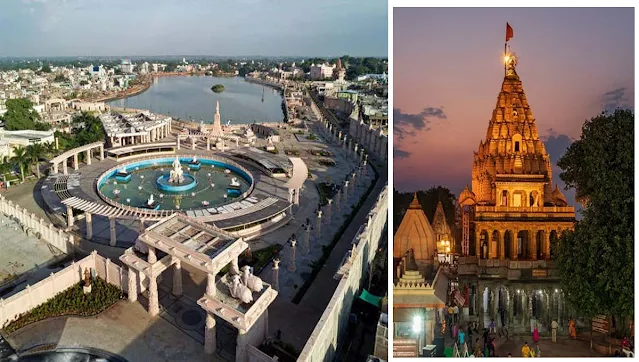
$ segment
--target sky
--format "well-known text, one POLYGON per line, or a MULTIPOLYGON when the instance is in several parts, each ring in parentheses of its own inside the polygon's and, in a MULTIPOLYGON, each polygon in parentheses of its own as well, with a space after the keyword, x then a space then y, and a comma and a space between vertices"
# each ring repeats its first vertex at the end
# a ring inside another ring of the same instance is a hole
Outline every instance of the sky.
POLYGON ((0 56, 107 56, 114 55, 147 56, 157 55, 270 56, 387 56, 388 50, 387 0, 336 0, 314 1, 282 0, 229 0, 225 1, 191 0, 0 0, 0 56))
MULTIPOLYGON (((442 185, 458 195, 466 184, 470 184, 473 156, 486 132, 503 79, 503 57, 506 27, 508 21, 514 30, 514 36, 509 42, 511 49, 518 57, 517 71, 535 118, 540 138, 544 141, 553 165, 553 180, 563 190, 556 163, 573 140, 579 139, 582 123, 607 109, 634 107, 634 9, 582 8, 464 8, 394 8, 393 67, 394 187, 401 191, 424 190, 437 185, 442 185)), ((565 192, 570 204, 574 205, 574 191, 565 192)))

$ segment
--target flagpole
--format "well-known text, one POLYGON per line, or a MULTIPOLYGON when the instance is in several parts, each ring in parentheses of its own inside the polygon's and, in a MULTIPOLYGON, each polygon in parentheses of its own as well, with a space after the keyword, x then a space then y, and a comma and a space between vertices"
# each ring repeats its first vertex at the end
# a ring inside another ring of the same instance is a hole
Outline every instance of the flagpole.
POLYGON ((506 58, 507 54, 507 42, 505 42, 504 49, 504 76, 506 76, 507 72, 507 62, 506 58))

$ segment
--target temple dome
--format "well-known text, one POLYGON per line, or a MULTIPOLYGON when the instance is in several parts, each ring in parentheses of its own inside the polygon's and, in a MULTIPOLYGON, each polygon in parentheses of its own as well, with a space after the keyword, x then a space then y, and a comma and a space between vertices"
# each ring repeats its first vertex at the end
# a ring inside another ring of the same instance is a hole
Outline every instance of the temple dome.
POLYGON ((463 206, 475 204, 476 202, 475 194, 470 190, 468 184, 461 193, 458 200, 459 204, 463 206))
POLYGON ((553 190, 551 195, 552 201, 552 202, 555 206, 559 206, 564 207, 568 205, 567 200, 564 194, 559 190, 558 186, 557 184, 554 190, 553 190))
POLYGON ((393 253, 393 258, 403 258, 412 248, 415 260, 418 264, 432 262, 436 251, 436 239, 435 234, 430 224, 419 203, 415 194, 413 199, 403 218, 399 227, 394 236, 393 253))

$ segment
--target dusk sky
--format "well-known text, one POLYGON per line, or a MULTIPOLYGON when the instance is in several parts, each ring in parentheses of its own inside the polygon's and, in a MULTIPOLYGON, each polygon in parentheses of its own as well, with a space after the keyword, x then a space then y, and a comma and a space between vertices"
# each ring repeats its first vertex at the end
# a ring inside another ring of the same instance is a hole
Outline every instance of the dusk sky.
POLYGON ((0 13, 0 56, 97 56, 120 55, 211 55, 223 56, 244 55, 287 56, 387 56, 388 49, 387 0, 334 0, 318 1, 276 0, 236 0, 230 1, 184 0, 2 0, 0 13))
MULTIPOLYGON (((473 156, 486 132, 504 76, 503 57, 506 21, 514 28, 514 36, 508 44, 519 59, 517 69, 540 134, 553 163, 553 179, 562 188, 556 162, 573 140, 580 138, 582 123, 607 109, 613 109, 618 106, 634 108, 634 9, 584 8, 419 8, 395 8, 394 13, 394 59, 394 186, 401 191, 424 190, 437 185, 448 187, 456 195, 470 182, 473 156)), ((574 193, 566 192, 569 202, 574 205, 574 193)))

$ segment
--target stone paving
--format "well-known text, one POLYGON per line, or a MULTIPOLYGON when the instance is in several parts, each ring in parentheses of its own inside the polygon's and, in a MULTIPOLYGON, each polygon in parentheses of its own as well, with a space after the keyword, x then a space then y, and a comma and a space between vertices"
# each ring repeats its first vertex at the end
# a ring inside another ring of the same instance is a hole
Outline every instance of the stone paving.
POLYGON ((218 355, 205 355, 202 344, 183 332, 163 318, 150 318, 148 313, 140 303, 130 303, 126 301, 120 301, 107 311, 95 317, 82 318, 76 317, 61 317, 38 322, 23 328, 9 336, 7 340, 19 351, 27 350, 35 346, 44 344, 62 347, 88 347, 100 349, 120 356, 130 361, 228 361, 218 355))

